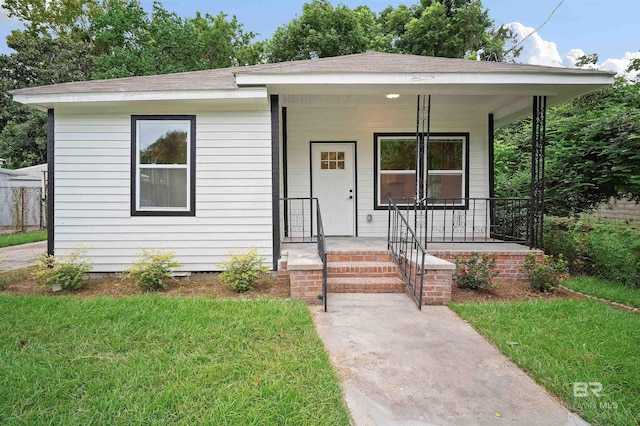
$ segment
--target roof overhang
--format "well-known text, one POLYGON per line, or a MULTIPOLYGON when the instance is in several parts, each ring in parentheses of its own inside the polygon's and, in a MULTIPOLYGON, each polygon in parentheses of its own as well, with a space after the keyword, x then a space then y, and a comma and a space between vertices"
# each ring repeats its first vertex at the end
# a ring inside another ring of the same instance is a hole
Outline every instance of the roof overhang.
POLYGON ((338 94, 345 95, 378 95, 386 93, 396 93, 404 96, 422 94, 456 96, 482 96, 500 98, 505 102, 487 112, 493 114, 497 126, 502 126, 531 114, 532 96, 547 96, 547 106, 554 106, 581 95, 613 85, 615 75, 608 73, 569 73, 565 71, 547 72, 495 73, 330 73, 310 73, 236 72, 236 81, 239 87, 262 86, 268 87, 270 93, 289 95, 299 94, 314 95, 338 94))
POLYGON ((25 94, 17 93, 13 95, 14 101, 30 106, 43 111, 62 105, 103 104, 143 102, 190 101, 200 102, 214 100, 222 104, 235 105, 243 105, 268 104, 268 93, 266 87, 251 87, 247 88, 224 89, 218 90, 180 90, 125 92, 76 93, 54 94, 25 94))

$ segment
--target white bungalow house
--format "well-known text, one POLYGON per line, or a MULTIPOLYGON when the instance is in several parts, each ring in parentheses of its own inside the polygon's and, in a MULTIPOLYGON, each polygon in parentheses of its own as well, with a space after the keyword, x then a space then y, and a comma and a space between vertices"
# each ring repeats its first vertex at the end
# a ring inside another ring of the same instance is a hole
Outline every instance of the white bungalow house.
POLYGON ((186 271, 213 271, 230 250, 255 246, 276 270, 283 240, 317 235, 316 212, 310 201, 290 200, 297 198, 318 198, 325 236, 386 237, 390 235, 389 198, 410 212, 416 207, 415 201, 396 197, 418 197, 422 217, 404 216, 422 230, 419 237, 454 241, 478 238, 490 239, 495 232, 494 211, 499 208, 492 199, 493 129, 533 113, 535 118, 533 140, 536 162, 528 216, 533 223, 523 237, 528 246, 539 246, 536 224, 540 211, 545 108, 614 83, 612 74, 598 71, 381 53, 369 53, 339 57, 155 76, 69 83, 12 91, 14 100, 49 113, 49 180, 50 190, 49 252, 62 253, 81 245, 88 248, 97 272, 123 271, 139 254, 140 247, 172 249, 186 271))

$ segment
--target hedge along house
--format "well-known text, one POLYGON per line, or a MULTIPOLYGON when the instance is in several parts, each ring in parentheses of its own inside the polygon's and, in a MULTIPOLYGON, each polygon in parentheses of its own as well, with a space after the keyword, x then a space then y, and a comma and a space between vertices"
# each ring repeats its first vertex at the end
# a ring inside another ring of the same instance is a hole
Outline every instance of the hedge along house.
MULTIPOLYGON (((59 84, 13 91, 14 100, 49 113, 49 253, 64 253, 80 245, 87 247, 97 273, 125 270, 143 247, 174 250, 185 271, 213 271, 228 252, 254 246, 277 270, 282 241, 316 241, 318 231, 327 236, 378 237, 407 241, 405 222, 422 245, 437 241, 442 242, 511 240, 540 247, 545 108, 612 84, 614 75, 597 71, 380 53, 369 53, 339 57, 165 75, 59 84), (493 199, 493 130, 534 112, 532 196, 521 202, 493 199), (524 210, 525 224, 517 222, 524 210), (317 229, 320 218, 325 232, 317 229)), ((396 246, 396 257, 407 259, 396 246)))

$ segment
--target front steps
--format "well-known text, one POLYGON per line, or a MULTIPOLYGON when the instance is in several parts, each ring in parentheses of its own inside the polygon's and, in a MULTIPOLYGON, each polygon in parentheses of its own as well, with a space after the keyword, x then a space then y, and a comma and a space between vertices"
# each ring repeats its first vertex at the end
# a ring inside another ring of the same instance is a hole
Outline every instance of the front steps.
MULTIPOLYGON (((389 250, 365 250, 352 249, 348 250, 327 250, 327 293, 399 293, 409 291, 393 259, 389 250)), ((289 249, 279 260, 278 279, 289 279, 292 298, 302 300, 308 303, 322 303, 323 264, 315 249, 289 249)), ((445 260, 427 254, 424 263, 424 283, 421 300, 422 304, 447 304, 451 299, 451 289, 454 264, 445 260)), ((421 274, 411 276, 412 281, 421 274)))
POLYGON ((328 293, 400 293, 404 291, 404 282, 399 278, 397 265, 391 259, 390 253, 386 250, 378 251, 327 251, 327 287, 328 293))

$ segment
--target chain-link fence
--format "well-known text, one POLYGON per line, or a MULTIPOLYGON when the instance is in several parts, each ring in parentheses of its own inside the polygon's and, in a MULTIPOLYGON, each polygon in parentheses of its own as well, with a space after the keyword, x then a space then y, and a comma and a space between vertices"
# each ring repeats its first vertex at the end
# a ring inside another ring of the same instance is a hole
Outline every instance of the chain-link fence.
POLYGON ((19 232, 36 229, 41 229, 46 228, 45 205, 41 187, 0 187, 0 233, 6 233, 19 232))

